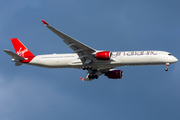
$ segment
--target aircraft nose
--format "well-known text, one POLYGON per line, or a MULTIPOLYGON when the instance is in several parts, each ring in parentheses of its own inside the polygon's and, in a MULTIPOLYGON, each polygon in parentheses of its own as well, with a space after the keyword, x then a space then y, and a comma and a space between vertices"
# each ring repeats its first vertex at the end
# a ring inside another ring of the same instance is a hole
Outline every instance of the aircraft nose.
POLYGON ((174 58, 174 62, 177 62, 178 60, 175 56, 174 58))
POLYGON ((179 61, 177 60, 179 59, 175 58, 175 62, 179 61))

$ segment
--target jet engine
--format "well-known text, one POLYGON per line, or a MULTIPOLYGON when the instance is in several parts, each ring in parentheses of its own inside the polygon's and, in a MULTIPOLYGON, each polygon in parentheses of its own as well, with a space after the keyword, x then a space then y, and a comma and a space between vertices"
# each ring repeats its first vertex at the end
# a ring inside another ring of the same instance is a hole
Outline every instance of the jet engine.
POLYGON ((96 54, 95 56, 97 60, 110 60, 112 53, 109 51, 104 51, 96 53, 96 54))
POLYGON ((119 70, 112 69, 106 73, 105 72, 105 76, 106 76, 111 79, 121 79, 123 75, 123 71, 119 70))

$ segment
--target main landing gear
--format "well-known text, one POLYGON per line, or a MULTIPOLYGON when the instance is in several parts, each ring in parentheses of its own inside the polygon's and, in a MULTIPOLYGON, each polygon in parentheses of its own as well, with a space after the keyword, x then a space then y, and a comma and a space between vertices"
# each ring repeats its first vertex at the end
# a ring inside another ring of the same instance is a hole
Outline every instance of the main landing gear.
POLYGON ((166 66, 165 71, 168 71, 169 63, 166 63, 166 66))
POLYGON ((91 72, 89 72, 88 77, 90 79, 98 79, 98 72, 95 68, 95 70, 91 70, 91 72))
POLYGON ((96 75, 89 75, 88 78, 91 79, 98 79, 98 76, 96 75))
POLYGON ((88 65, 87 66, 83 66, 82 69, 85 70, 92 70, 92 67, 88 65))
POLYGON ((93 61, 91 59, 87 59, 84 63, 84 66, 81 68, 84 70, 92 70, 92 68, 89 64, 93 61))

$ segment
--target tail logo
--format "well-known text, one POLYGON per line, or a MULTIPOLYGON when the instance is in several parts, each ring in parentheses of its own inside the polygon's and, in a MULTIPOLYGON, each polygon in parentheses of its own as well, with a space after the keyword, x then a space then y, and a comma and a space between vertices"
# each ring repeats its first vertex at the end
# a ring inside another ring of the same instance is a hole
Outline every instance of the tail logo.
POLYGON ((22 50, 22 46, 17 52, 18 55, 24 57, 24 53, 25 53, 29 50, 27 49, 22 50))

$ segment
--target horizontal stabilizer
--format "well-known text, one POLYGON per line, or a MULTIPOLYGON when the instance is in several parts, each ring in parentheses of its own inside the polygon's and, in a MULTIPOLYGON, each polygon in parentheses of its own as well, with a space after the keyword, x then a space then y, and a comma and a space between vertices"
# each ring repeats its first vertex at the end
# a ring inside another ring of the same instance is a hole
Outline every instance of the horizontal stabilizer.
POLYGON ((24 60, 26 59, 22 57, 13 52, 9 50, 4 49, 2 50, 8 54, 8 55, 17 60, 24 60))

